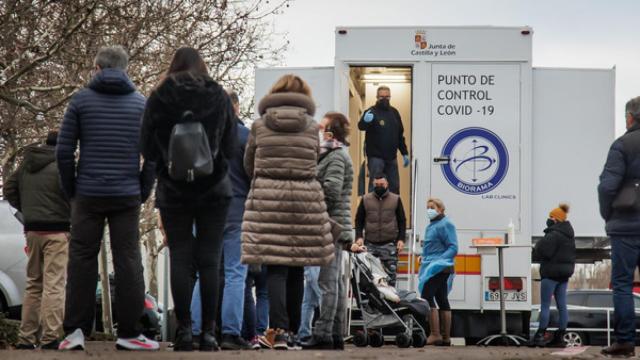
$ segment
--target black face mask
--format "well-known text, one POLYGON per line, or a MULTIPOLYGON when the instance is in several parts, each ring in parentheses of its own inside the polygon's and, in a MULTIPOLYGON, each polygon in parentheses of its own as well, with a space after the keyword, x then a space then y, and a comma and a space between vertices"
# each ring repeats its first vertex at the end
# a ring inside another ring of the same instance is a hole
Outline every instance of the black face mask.
POLYGON ((382 197, 387 191, 386 187, 378 186, 374 188, 374 191, 378 197, 382 197))
POLYGON ((390 104, 390 103, 389 99, 384 98, 382 99, 377 100, 376 105, 378 107, 385 110, 389 108, 390 104))
POLYGON ((546 223, 547 227, 550 227, 556 224, 556 222, 554 220, 549 218, 550 219, 547 219, 546 223))

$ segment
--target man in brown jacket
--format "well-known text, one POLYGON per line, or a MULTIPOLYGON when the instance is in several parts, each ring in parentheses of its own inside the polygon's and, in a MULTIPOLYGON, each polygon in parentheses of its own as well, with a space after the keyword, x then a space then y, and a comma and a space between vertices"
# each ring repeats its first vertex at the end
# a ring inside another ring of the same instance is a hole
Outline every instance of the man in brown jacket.
POLYGON ((390 278, 389 285, 395 286, 398 260, 398 253, 403 248, 406 234, 406 218, 400 196, 389 191, 389 185, 385 175, 376 175, 374 181, 374 191, 364 195, 358 207, 356 217, 356 243, 361 246, 366 245, 368 251, 381 261, 390 278))

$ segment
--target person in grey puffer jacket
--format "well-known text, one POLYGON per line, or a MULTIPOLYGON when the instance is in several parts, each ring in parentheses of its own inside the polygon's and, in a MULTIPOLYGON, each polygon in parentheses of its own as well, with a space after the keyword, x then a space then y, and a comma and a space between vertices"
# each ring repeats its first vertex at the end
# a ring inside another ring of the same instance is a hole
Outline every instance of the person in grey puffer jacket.
POLYGON ((329 263, 321 267, 318 279, 318 285, 322 293, 320 304, 321 312, 313 330, 311 339, 301 345, 305 349, 329 349, 344 350, 344 343, 342 333, 346 307, 346 286, 341 279, 342 255, 344 250, 359 252, 363 250, 361 246, 353 243, 350 204, 354 172, 352 162, 345 146, 348 146, 347 137, 349 133, 349 121, 343 114, 335 112, 328 112, 320 123, 321 141, 318 168, 318 179, 324 190, 327 211, 331 219, 341 225, 342 229, 341 233, 337 240, 334 259, 329 263))

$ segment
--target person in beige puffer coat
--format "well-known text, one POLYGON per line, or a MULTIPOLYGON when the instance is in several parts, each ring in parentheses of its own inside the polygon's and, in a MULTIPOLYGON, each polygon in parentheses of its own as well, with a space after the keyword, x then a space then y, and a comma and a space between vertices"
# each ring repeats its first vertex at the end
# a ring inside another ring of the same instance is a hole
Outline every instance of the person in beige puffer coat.
POLYGON ((302 79, 294 75, 284 75, 272 88, 269 94, 259 102, 260 119, 254 121, 245 154, 245 167, 247 174, 253 177, 251 189, 247 199, 242 228, 242 263, 267 265, 267 282, 270 306, 270 326, 276 332, 272 347, 286 350, 286 331, 296 332, 299 326, 303 289, 303 266, 328 264, 334 257, 333 238, 322 187, 316 178, 319 149, 318 125, 313 119, 315 108, 309 87, 302 79))

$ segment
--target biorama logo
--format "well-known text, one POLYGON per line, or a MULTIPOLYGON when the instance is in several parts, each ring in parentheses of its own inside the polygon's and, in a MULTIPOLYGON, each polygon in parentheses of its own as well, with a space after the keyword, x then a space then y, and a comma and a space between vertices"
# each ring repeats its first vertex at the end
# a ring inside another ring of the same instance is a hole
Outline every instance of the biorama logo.
POLYGON ((411 51, 411 55, 416 56, 431 56, 435 57, 442 56, 456 56, 456 44, 436 44, 429 42, 427 38, 427 34, 425 30, 416 30, 414 38, 414 49, 411 51))

